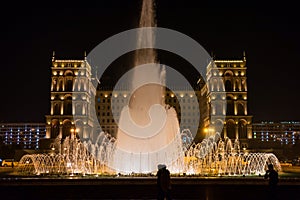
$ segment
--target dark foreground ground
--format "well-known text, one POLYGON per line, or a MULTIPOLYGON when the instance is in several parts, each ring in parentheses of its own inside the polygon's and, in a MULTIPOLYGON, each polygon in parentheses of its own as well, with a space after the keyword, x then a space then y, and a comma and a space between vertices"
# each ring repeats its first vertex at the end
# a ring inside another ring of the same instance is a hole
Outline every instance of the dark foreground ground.
MULTIPOLYGON (((135 178, 127 178, 121 177, 117 178, 99 178, 95 179, 81 178, 66 179, 56 178, 11 178, 7 177, 0 180, 0 191, 1 197, 5 197, 5 199, 156 199, 157 190, 156 189, 156 181, 155 177, 135 178)), ((182 199, 186 200, 190 199, 211 200, 257 200, 280 199, 288 200, 293 199, 299 199, 300 195, 300 183, 299 179, 281 179, 277 189, 276 193, 273 193, 274 197, 269 194, 266 180, 261 177, 251 178, 246 177, 234 178, 223 177, 221 178, 172 178, 172 193, 173 199, 182 199)))
MULTIPOLYGON (((156 177, 63 177, 53 177, 42 176, 24 177, 14 174, 15 169, 0 167, 0 199, 156 199, 157 192, 156 185, 156 177)), ((174 200, 179 199, 188 200, 188 199, 211 200, 296 200, 300 199, 300 167, 286 167, 279 174, 280 179, 277 190, 271 194, 268 190, 268 182, 261 177, 257 176, 253 177, 197 177, 172 177, 172 196, 174 200)))

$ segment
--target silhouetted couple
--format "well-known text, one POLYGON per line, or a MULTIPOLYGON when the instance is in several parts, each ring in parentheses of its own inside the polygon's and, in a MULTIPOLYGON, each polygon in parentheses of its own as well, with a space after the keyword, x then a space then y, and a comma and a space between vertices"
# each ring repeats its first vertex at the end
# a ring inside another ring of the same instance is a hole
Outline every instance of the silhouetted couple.
POLYGON ((166 165, 159 164, 161 165, 158 165, 157 179, 158 193, 157 199, 160 200, 164 200, 165 197, 167 200, 171 200, 171 189, 170 174, 169 170, 166 167, 166 165))

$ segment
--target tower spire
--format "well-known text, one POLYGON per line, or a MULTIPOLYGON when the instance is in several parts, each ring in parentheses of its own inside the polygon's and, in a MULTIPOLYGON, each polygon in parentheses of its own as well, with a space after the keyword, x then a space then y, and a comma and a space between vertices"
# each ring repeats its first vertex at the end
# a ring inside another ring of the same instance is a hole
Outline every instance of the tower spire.
POLYGON ((86 51, 84 51, 84 60, 86 60, 86 51))
POLYGON ((55 51, 53 49, 52 56, 52 61, 56 60, 55 59, 55 51))

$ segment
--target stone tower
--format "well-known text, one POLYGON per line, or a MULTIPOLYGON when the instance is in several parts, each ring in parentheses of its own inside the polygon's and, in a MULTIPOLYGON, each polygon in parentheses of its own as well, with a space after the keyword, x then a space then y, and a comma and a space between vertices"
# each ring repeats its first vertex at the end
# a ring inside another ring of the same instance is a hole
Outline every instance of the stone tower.
POLYGON ((243 140, 252 138, 252 116, 248 115, 247 100, 247 74, 246 57, 244 52, 243 59, 237 60, 216 60, 208 65, 207 70, 208 99, 210 106, 211 123, 214 128, 224 124, 224 126, 221 134, 223 138, 229 137, 231 139, 236 139, 243 140))
POLYGON ((57 60, 53 52, 51 71, 51 106, 50 115, 46 115, 46 137, 53 139, 58 137, 63 139, 68 136, 75 137, 73 136, 79 137, 82 139, 87 139, 93 136, 94 119, 91 115, 94 109, 93 98, 95 97, 96 89, 91 82, 91 67, 87 61, 85 54, 83 60, 57 60))

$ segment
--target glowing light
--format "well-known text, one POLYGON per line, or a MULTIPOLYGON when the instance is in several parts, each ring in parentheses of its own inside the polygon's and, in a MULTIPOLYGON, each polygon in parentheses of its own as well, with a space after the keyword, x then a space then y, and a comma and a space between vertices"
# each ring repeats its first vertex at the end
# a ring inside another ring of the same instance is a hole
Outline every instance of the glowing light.
POLYGON ((173 98, 175 95, 173 94, 169 95, 173 98))
POLYGON ((109 96, 106 94, 103 96, 106 98, 109 96))
POLYGON ((184 94, 180 94, 180 97, 183 98, 184 96, 184 94))
POLYGON ((126 98, 127 96, 127 94, 124 94, 123 97, 126 98))
POLYGON ((118 94, 114 94, 114 97, 117 98, 118 96, 118 94))
POLYGON ((77 76, 78 74, 78 72, 76 70, 74 74, 77 76))
POLYGON ((61 75, 62 77, 63 73, 61 70, 59 74, 60 75, 61 75))
POLYGON ((57 72, 55 71, 54 70, 53 75, 57 75, 57 72))
POLYGON ((54 100, 54 96, 51 96, 51 100, 54 100))

